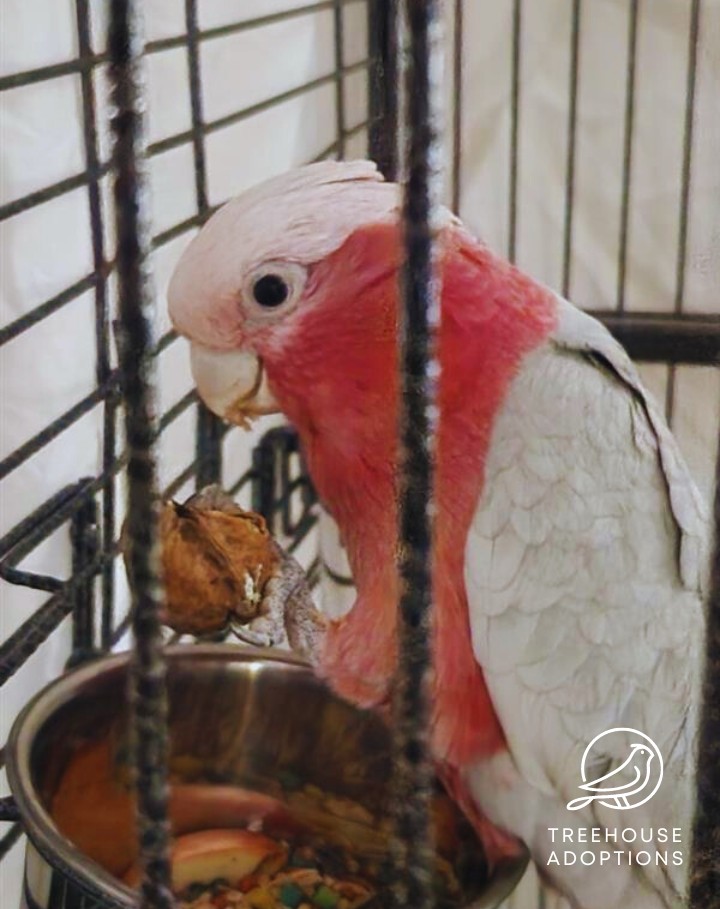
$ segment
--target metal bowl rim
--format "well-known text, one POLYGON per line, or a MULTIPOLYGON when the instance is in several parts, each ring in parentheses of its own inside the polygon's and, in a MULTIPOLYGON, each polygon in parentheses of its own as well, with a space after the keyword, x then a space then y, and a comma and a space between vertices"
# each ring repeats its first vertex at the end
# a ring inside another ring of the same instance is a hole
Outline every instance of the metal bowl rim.
MULTIPOLYGON (((6 766, 10 789, 24 821, 25 830, 34 847, 48 864, 81 886, 86 892, 106 905, 114 905, 115 909, 137 909, 137 894, 92 860, 82 855, 74 844, 61 834, 44 808, 32 782, 30 767, 31 746, 41 726, 60 708, 71 700, 81 686, 90 680, 110 673, 129 663, 132 656, 131 650, 105 656, 70 671, 45 686, 31 698, 18 715, 11 728, 6 747, 6 766)), ((211 659, 244 664, 258 662, 284 665, 313 674, 309 662, 288 651, 258 648, 245 649, 233 644, 179 644, 165 647, 168 662, 189 658, 202 661, 211 659)), ((529 854, 526 849, 525 855, 500 863, 507 866, 500 877, 494 875, 489 882, 490 890, 475 906, 496 905, 498 894, 507 895, 502 880, 509 877, 517 884, 528 862, 529 854)))

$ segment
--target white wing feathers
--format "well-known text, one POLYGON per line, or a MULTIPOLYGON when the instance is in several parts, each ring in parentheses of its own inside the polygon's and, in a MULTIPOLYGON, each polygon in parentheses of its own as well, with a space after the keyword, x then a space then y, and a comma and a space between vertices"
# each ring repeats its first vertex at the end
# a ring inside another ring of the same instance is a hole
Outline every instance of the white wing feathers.
MULTIPOLYGON (((699 496, 662 417, 645 392, 628 357, 599 323, 561 300, 559 326, 552 340, 528 357, 515 380, 495 426, 487 461, 484 490, 469 534, 466 551, 466 578, 473 645, 509 744, 512 768, 496 772, 520 774, 525 808, 513 804, 512 786, 488 785, 479 768, 475 789, 488 814, 543 851, 540 827, 568 821, 564 805, 577 791, 581 755, 593 736, 613 727, 632 726, 652 737, 663 754, 668 779, 654 800, 631 812, 633 825, 678 826, 689 821, 691 756, 702 622, 701 583, 706 525, 699 496), (537 796, 537 811, 527 800, 537 796)), ((614 906, 605 868, 595 897, 573 892, 579 906, 614 906)), ((593 804, 575 822, 589 826, 603 822, 593 804)), ((610 754, 597 775, 623 763, 631 746, 624 753, 610 754)), ((639 906, 669 906, 675 903, 650 901, 639 906)), ((607 823, 631 820, 614 816, 607 823)))

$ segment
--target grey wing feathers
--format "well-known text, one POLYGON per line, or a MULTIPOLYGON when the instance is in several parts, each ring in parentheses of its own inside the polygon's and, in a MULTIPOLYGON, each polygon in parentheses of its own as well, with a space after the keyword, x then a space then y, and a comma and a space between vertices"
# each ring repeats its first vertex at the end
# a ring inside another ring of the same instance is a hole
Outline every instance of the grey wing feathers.
POLYGON ((654 401, 641 384, 637 371, 624 350, 600 323, 559 297, 561 318, 554 340, 559 347, 584 353, 614 371, 629 391, 642 403, 649 425, 656 437, 662 469, 668 490, 670 506, 681 533, 680 542, 680 568, 683 581, 687 586, 705 588, 707 559, 707 519, 696 487, 679 453, 677 445, 654 401))

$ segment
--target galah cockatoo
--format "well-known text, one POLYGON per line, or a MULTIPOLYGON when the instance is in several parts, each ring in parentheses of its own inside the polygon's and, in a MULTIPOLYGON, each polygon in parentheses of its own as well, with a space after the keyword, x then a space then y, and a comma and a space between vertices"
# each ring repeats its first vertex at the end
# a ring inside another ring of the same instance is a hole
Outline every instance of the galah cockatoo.
MULTIPOLYGON (((430 743, 439 772, 481 833, 491 860, 525 842, 542 876, 579 909, 661 909, 682 905, 691 824, 693 749, 703 617, 700 592, 706 526, 701 502, 665 422, 644 390, 628 357, 600 324, 496 256, 447 210, 439 240, 442 312, 438 346, 441 368, 436 472, 434 658, 430 743), (605 730, 629 727, 590 756, 585 781, 604 778, 629 759, 639 730, 655 742, 665 763, 663 784, 649 801, 629 812, 618 812, 598 798, 571 812, 566 804, 581 795, 580 761, 590 741, 605 730), (626 826, 645 833, 631 844, 618 835, 626 826), (663 829, 681 828, 681 844, 666 841, 663 829), (586 860, 564 861, 563 850, 583 852, 586 860)), ((226 204, 210 219, 180 259, 169 289, 170 314, 176 329, 191 341, 192 373, 208 407, 231 422, 281 410, 297 429, 314 487, 341 529, 358 595, 350 612, 317 636, 318 624, 299 614, 284 616, 289 626, 313 629, 304 639, 320 672, 339 694, 364 707, 386 706, 396 664, 396 472, 398 457, 398 272, 402 257, 399 190, 367 162, 324 162, 269 180, 226 204)))

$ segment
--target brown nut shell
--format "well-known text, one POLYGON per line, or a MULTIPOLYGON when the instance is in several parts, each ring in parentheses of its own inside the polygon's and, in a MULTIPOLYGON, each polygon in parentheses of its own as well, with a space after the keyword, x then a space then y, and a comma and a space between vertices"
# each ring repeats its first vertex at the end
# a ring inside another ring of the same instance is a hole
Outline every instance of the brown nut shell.
POLYGON ((237 506, 200 494, 183 505, 171 501, 164 506, 160 521, 162 560, 166 592, 166 612, 163 618, 177 633, 207 634, 225 629, 232 616, 246 622, 258 614, 265 586, 279 564, 280 554, 261 515, 243 510, 237 506))

